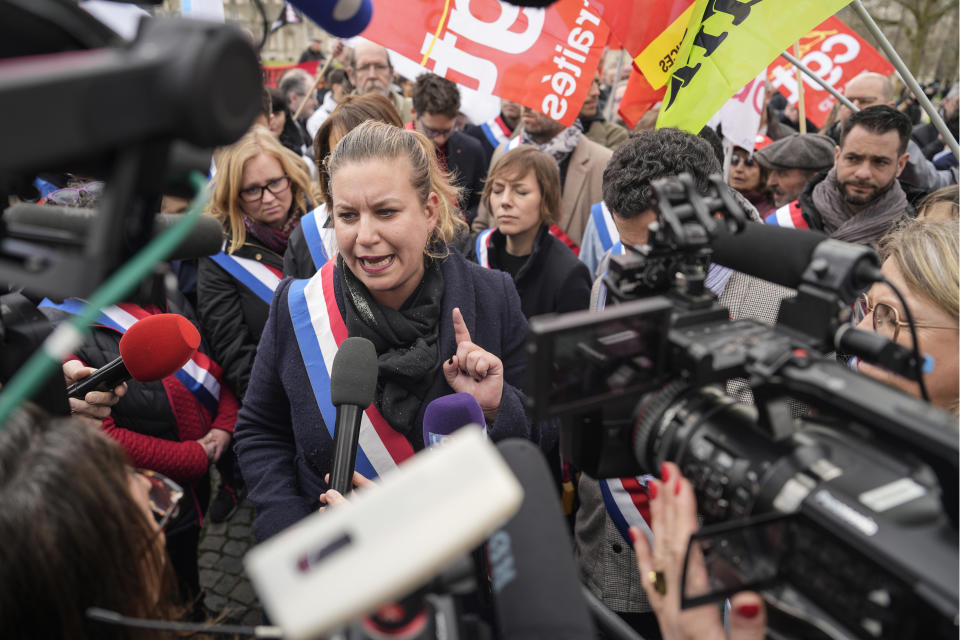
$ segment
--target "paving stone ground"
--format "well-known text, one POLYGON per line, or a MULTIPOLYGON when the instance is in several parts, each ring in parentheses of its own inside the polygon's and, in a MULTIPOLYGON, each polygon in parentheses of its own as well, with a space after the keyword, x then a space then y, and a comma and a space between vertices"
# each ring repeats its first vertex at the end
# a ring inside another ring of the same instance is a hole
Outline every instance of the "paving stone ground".
MULTIPOLYGON (((252 529, 254 510, 248 499, 244 499, 238 509, 227 522, 215 524, 207 520, 201 534, 199 550, 200 583, 205 592, 205 606, 216 616, 223 614, 223 622, 251 625, 261 624, 260 604, 248 579, 243 570, 242 557, 254 544, 252 529)), ((214 489, 211 495, 216 495, 219 478, 215 476, 212 480, 214 489)))

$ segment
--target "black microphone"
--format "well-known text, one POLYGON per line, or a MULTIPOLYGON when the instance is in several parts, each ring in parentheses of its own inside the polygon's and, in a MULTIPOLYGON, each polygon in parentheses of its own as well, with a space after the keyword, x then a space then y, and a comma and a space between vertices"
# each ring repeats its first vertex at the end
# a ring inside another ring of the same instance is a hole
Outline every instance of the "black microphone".
POLYGON ((819 232, 779 227, 765 224, 749 223, 739 233, 731 233, 722 225, 718 225, 717 235, 711 242, 714 262, 777 284, 796 289, 802 283, 806 282, 834 290, 844 301, 852 301, 863 289, 882 278, 877 257, 869 247, 834 240, 819 232))
POLYGON ((524 489, 523 502, 517 514, 489 538, 486 549, 491 575, 494 606, 501 639, 508 640, 576 640, 595 637, 595 631, 583 596, 569 536, 553 480, 543 455, 536 446, 525 440, 509 439, 498 444, 497 448, 524 489))
POLYGON ((334 358, 331 374, 330 392, 332 404, 337 407, 334 440, 334 448, 329 487, 345 495, 352 489, 352 479, 355 468, 362 412, 373 402, 378 375, 377 355, 372 341, 359 337, 349 337, 342 342, 334 358))
MULTIPOLYGON (((83 246, 94 224, 98 213, 96 209, 91 209, 18 203, 8 209, 3 215, 6 237, 46 244, 83 246)), ((220 251, 223 241, 223 230, 219 221, 212 216, 201 216, 191 231, 172 252, 168 260, 187 260, 215 254, 220 251)), ((181 220, 181 214, 156 214, 153 228, 152 237, 156 237, 181 220)))

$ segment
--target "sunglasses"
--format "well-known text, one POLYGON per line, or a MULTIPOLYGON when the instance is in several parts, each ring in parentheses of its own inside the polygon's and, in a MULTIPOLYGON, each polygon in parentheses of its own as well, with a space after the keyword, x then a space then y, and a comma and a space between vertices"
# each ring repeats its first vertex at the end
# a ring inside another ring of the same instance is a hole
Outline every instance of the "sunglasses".
MULTIPOLYGON (((874 303, 865 292, 858 297, 855 307, 855 313, 858 321, 872 313, 872 325, 873 331, 892 341, 896 341, 901 327, 909 327, 909 323, 901 320, 897 309, 885 303, 879 302, 874 303)), ((924 323, 915 321, 913 324, 916 328, 943 329, 957 330, 958 326, 947 326, 924 323)))
POLYGON ((735 167, 739 165, 742 161, 746 167, 752 167, 756 165, 756 160, 752 157, 744 157, 737 155, 733 155, 730 159, 730 166, 735 167))
POLYGON ((63 206, 76 206, 80 204, 84 193, 94 199, 100 196, 104 189, 105 183, 101 181, 94 181, 77 188, 65 188, 53 191, 46 196, 45 202, 63 206))
POLYGON ((159 530, 163 530, 170 520, 179 514, 179 504, 184 494, 183 489, 176 482, 161 474, 148 469, 134 468, 133 472, 148 480, 150 484, 148 495, 149 503, 159 530))

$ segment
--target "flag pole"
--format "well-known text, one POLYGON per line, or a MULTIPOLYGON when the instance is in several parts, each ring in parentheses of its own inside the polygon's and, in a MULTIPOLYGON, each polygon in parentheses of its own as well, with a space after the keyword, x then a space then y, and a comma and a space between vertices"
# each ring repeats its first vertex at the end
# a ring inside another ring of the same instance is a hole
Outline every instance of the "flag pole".
MULTIPOLYGON (((803 78, 800 67, 796 67, 796 72, 798 87, 798 104, 799 118, 798 116, 799 131, 802 135, 807 133, 805 104, 803 78)), ((798 60, 801 56, 799 42, 795 42, 793 46, 795 55, 798 60)))
POLYGON ((956 158, 960 158, 960 146, 949 130, 937 111, 901 58, 862 4, 861 0, 853 0, 851 5, 875 38, 888 59, 895 67, 908 87, 914 94, 921 105, 930 117, 932 122, 946 144, 953 152, 956 158))
MULTIPOLYGON (((332 62, 334 56, 330 55, 323 66, 318 65, 318 69, 312 85, 309 91, 315 91, 324 74, 332 62)), ((305 96, 293 117, 293 121, 297 121, 307 101, 307 96, 305 96)))
POLYGON ((616 74, 614 82, 611 88, 611 92, 607 100, 605 118, 607 122, 612 122, 612 118, 614 109, 615 97, 617 87, 620 81, 620 76, 623 66, 625 54, 625 50, 621 49, 619 53, 616 69, 616 74))
POLYGON ((845 106, 853 112, 860 111, 857 107, 828 83, 812 71, 799 60, 789 53, 785 51, 780 55, 798 69, 804 73, 845 106))

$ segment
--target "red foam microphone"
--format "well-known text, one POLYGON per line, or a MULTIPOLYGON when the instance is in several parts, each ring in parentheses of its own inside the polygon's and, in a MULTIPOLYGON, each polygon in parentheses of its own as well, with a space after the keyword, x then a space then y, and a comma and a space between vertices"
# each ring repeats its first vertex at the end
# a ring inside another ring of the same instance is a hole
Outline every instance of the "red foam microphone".
POLYGON ((156 381, 175 373, 193 356, 200 344, 200 335, 195 326, 183 316, 176 314, 158 314, 141 319, 130 327, 121 338, 119 345, 120 356, 84 379, 67 388, 67 397, 82 398, 90 391, 99 390, 106 391, 131 378, 144 382, 156 381))

